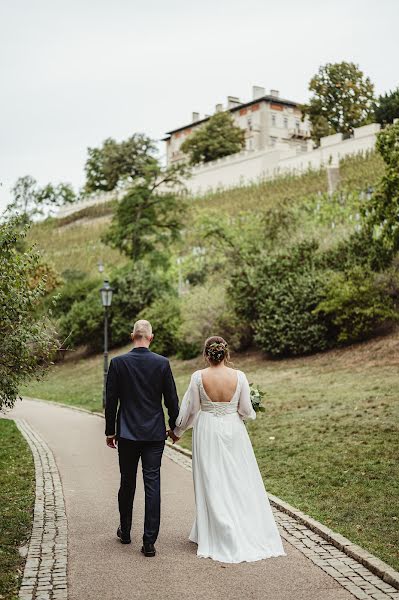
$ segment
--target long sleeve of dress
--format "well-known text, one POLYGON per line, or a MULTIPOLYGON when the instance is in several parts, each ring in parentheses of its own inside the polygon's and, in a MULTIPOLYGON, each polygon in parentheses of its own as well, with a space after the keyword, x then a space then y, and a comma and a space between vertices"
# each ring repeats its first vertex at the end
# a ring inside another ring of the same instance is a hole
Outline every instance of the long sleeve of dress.
POLYGON ((200 398, 198 384, 195 377, 195 372, 191 378, 190 384, 183 398, 178 417, 176 421, 176 426, 173 433, 178 437, 181 437, 188 428, 192 427, 195 419, 200 409, 200 398))
POLYGON ((242 419, 256 419, 256 413, 253 408, 250 397, 250 389, 249 384, 247 378, 244 373, 241 373, 242 382, 240 395, 238 407, 238 412, 242 419))

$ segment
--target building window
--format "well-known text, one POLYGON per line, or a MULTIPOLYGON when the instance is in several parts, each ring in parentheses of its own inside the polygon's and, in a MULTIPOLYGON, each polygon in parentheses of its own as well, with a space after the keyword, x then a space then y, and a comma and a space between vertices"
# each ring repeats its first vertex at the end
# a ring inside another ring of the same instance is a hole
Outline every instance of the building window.
POLYGON ((287 130, 288 126, 288 118, 286 117, 284 117, 284 128, 286 128, 287 130))
POLYGON ((247 122, 247 126, 249 131, 252 131, 252 119, 250 118, 248 118, 247 122))
POLYGON ((272 126, 274 126, 275 128, 276 124, 276 115, 272 114, 272 126))
POLYGON ((299 130, 300 128, 300 122, 297 118, 295 124, 296 125, 296 129, 299 130))
POLYGON ((273 147, 275 147, 277 139, 276 137, 270 137, 270 145, 273 147))
POLYGON ((253 150, 253 140, 251 137, 248 141, 248 148, 250 151, 253 150))

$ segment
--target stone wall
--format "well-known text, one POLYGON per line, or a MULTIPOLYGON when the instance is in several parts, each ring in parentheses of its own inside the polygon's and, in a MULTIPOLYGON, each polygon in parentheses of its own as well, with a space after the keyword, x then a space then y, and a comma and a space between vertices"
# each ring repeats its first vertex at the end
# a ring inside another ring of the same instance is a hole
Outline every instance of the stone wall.
MULTIPOLYGON (((381 125, 374 123, 369 125, 355 129, 352 136, 348 139, 343 139, 343 134, 337 134, 322 138, 319 148, 305 151, 290 149, 283 142, 279 142, 275 148, 269 150, 247 151, 232 155, 195 167, 192 172, 192 176, 187 182, 187 188, 191 193, 199 195, 220 188, 229 188, 273 178, 286 173, 298 174, 311 170, 318 170, 323 167, 329 167, 338 168, 340 159, 348 156, 374 150, 376 137, 381 125)), ((98 194, 82 202, 62 208, 55 216, 60 218, 87 207, 109 201, 115 198, 115 192, 98 194)))

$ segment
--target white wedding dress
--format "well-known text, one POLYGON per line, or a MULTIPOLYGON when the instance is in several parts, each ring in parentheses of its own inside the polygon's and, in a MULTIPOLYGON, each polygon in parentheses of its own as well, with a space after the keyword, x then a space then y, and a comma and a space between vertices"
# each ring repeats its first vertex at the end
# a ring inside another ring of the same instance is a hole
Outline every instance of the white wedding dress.
POLYGON ((285 554, 253 450, 243 419, 256 419, 256 414, 251 405, 249 384, 244 373, 237 370, 237 388, 230 402, 214 402, 207 396, 202 381, 201 371, 196 371, 192 376, 189 387, 184 396, 174 432, 179 438, 187 428, 193 426, 192 462, 196 507, 196 518, 188 539, 198 544, 197 555, 228 563, 250 562, 285 554))

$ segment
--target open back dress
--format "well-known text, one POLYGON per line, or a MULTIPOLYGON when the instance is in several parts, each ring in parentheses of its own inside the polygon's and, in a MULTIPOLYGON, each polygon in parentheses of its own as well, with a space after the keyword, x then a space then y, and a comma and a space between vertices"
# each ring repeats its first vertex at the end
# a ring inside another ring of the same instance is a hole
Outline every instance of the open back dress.
POLYGON ((249 437, 243 419, 256 419, 256 414, 252 407, 248 382, 244 373, 237 370, 237 387, 230 402, 214 402, 208 396, 203 385, 201 371, 196 371, 191 378, 190 384, 184 396, 174 432, 179 438, 188 427, 193 427, 192 461, 196 508, 196 516, 189 539, 198 544, 197 555, 228 563, 250 562, 285 555, 283 547, 249 437))

